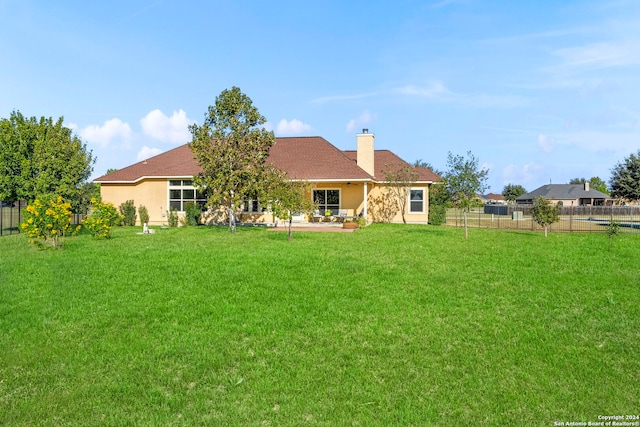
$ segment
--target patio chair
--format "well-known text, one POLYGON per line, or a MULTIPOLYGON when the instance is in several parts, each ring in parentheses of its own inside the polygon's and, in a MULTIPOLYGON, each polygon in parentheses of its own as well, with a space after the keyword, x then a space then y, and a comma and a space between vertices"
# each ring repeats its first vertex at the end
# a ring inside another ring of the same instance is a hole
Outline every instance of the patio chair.
POLYGON ((344 222, 344 221, 347 217, 347 210, 345 209, 340 209, 338 213, 339 214, 334 217, 340 222, 344 222))

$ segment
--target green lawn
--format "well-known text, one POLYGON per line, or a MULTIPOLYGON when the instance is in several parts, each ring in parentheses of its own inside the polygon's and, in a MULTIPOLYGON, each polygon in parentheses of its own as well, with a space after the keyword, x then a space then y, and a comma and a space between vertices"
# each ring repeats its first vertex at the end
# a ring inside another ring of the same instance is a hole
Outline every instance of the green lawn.
POLYGON ((618 235, 611 248, 604 234, 556 234, 470 229, 470 240, 464 241, 462 229, 424 226, 375 225, 353 233, 298 233, 287 243, 286 234, 259 229, 240 229, 235 236, 223 228, 160 229, 155 235, 137 235, 134 228, 117 228, 113 240, 96 242, 84 234, 67 240, 64 251, 38 251, 20 235, 0 237, 0 426, 113 426, 204 425, 261 426, 376 426, 549 425, 570 421, 598 421, 598 415, 637 414, 640 410, 640 298, 639 235, 618 235))

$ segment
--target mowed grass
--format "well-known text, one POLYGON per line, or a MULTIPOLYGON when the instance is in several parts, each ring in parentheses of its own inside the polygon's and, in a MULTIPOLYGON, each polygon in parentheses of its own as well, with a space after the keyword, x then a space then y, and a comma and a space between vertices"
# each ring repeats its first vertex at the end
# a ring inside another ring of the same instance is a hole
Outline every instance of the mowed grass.
POLYGON ((353 233, 296 233, 289 243, 285 233, 241 228, 235 236, 223 229, 205 227, 162 230, 153 235, 139 235, 134 228, 117 228, 113 240, 97 242, 84 234, 68 240, 63 251, 38 251, 21 236, 0 237, 0 425, 112 426, 201 425, 261 426, 520 425, 552 425, 556 421, 598 421, 598 416, 638 413, 640 358, 640 240, 637 235, 619 235, 611 246, 603 234, 549 234, 495 230, 470 230, 470 240, 464 241, 462 229, 424 226, 374 225, 353 233))

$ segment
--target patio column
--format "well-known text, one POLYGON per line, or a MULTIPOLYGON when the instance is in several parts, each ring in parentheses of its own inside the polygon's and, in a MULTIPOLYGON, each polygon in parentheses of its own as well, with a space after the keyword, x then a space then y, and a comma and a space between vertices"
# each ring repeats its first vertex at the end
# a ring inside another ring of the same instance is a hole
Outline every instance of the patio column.
POLYGON ((366 182, 364 182, 364 190, 363 197, 364 201, 363 206, 363 216, 366 217, 367 215, 367 201, 368 183, 366 182))

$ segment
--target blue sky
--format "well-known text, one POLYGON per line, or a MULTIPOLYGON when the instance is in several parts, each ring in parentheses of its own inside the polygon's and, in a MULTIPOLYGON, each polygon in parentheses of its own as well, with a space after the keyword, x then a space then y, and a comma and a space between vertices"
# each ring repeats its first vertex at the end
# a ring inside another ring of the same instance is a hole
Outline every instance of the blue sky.
POLYGON ((566 183, 572 178, 598 176, 608 181, 615 164, 640 148, 640 2, 635 0, 551 1, 432 0, 420 1, 179 1, 159 0, 69 1, 0 0, 0 117, 8 117, 14 109, 28 116, 63 117, 97 157, 93 178, 104 174, 108 168, 120 168, 189 141, 188 123, 200 122, 220 91, 236 85, 251 98, 277 136, 320 135, 342 149, 355 149, 355 135, 364 127, 375 134, 377 149, 390 149, 408 161, 423 160, 444 171, 448 154, 472 152, 489 171, 490 191, 500 193, 506 183, 521 184, 529 191, 549 182, 566 183))

